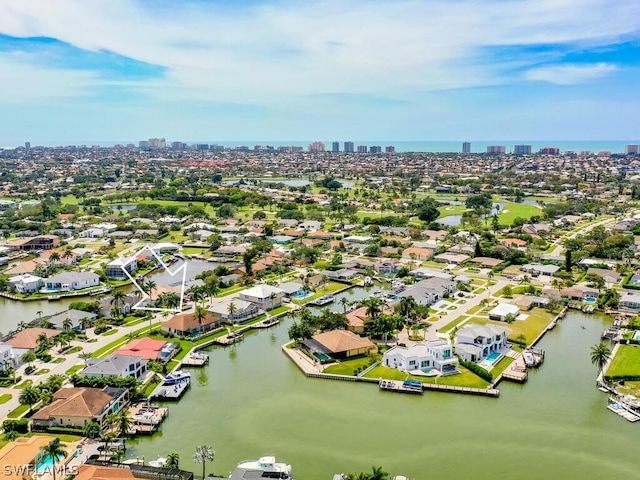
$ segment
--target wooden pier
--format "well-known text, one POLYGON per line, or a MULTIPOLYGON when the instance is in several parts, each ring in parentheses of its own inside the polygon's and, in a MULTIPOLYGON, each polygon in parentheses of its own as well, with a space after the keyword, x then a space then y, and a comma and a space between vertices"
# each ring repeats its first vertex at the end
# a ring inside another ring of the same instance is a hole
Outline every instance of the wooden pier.
POLYGON ((181 362, 181 366, 198 367, 202 367, 209 363, 209 356, 207 353, 198 351, 191 351, 181 362))
POLYGON ((401 393, 419 394, 422 395, 424 391, 422 382, 412 381, 404 381, 406 382, 391 380, 387 380, 381 379, 379 382, 379 389, 384 390, 401 393))
POLYGON ((189 378, 189 380, 182 381, 172 385, 166 385, 163 383, 158 386, 152 393, 149 398, 153 400, 179 400, 190 386, 191 382, 189 378))

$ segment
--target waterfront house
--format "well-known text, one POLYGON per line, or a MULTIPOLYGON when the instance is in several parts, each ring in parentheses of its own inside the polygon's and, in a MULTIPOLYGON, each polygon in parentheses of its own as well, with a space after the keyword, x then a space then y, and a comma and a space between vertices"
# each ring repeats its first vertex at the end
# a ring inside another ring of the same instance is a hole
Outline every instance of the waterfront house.
POLYGON ((492 353, 507 347, 507 330, 505 327, 489 324, 485 325, 467 324, 457 331, 455 339, 455 351, 456 355, 466 361, 479 362, 492 353))
POLYGON ((88 319, 88 321, 92 323, 98 316, 97 314, 80 310, 70 309, 69 310, 52 315, 44 318, 53 326, 51 327, 57 330, 64 330, 64 324, 67 319, 71 321, 71 329, 78 334, 84 331, 82 319, 88 319))
POLYGON ((567 298, 568 300, 575 301, 592 303, 596 303, 599 296, 599 292, 595 289, 588 287, 580 285, 576 285, 574 286, 565 288, 560 291, 561 297, 567 298))
POLYGON ((113 354, 101 359, 89 359, 87 367, 80 372, 80 375, 84 377, 133 377, 137 379, 141 378, 147 371, 148 360, 142 357, 134 355, 129 355, 113 354))
POLYGON ((280 306, 282 302, 283 291, 282 289, 265 284, 261 284, 240 292, 239 299, 256 304, 261 309, 266 311, 280 306))
POLYGON ((288 298, 303 297, 306 293, 305 288, 304 290, 304 285, 298 282, 285 282, 287 283, 282 283, 277 286, 283 291, 283 295, 288 298))
POLYGON ((5 340, 4 344, 9 345, 15 348, 19 348, 29 350, 36 350, 38 346, 38 338, 41 334, 45 334, 49 340, 50 339, 62 333, 58 330, 35 327, 36 328, 26 328, 15 333, 9 339, 5 340))
POLYGON ((599 276, 603 278, 605 282, 608 286, 611 286, 619 283, 621 279, 621 275, 616 271, 607 269, 591 267, 587 269, 587 274, 594 274, 599 276))
POLYGON ((395 346, 384 353, 382 363, 385 366, 398 369, 399 370, 408 373, 419 371, 418 373, 428 373, 433 370, 442 375, 448 375, 458 373, 458 358, 453 355, 453 349, 449 342, 439 339, 418 343, 408 347, 400 346, 395 346))
POLYGON ((263 313, 255 303, 253 303, 235 298, 226 298, 219 301, 215 301, 208 309, 220 323, 229 323, 233 324, 246 322, 258 316, 263 313))
POLYGON ((54 275, 45 280, 45 285, 47 290, 54 290, 66 292, 99 286, 100 284, 100 276, 93 272, 61 272, 54 275))
POLYGON ((133 275, 134 270, 137 268, 137 259, 135 256, 126 258, 124 257, 117 258, 107 264, 106 269, 106 274, 109 279, 116 280, 127 280, 128 277, 125 271, 129 273, 129 275, 133 275))
POLYGON ((189 313, 181 313, 176 315, 161 324, 163 330, 178 336, 195 336, 200 335, 221 326, 223 322, 211 312, 207 311, 206 316, 199 321, 193 312, 189 313))
POLYGON ((105 387, 104 389, 80 387, 61 388, 54 394, 52 403, 42 408, 32 416, 32 429, 37 430, 45 430, 50 427, 59 427, 82 428, 89 422, 94 421, 104 428, 105 417, 111 413, 116 413, 129 403, 129 391, 124 388, 105 387))
POLYGON ((504 303, 500 303, 488 313, 491 320, 502 321, 506 321, 510 316, 515 319, 520 313, 518 306, 510 304, 504 303))
POLYGON ((28 274, 20 274, 12 277, 8 279, 8 283, 15 288, 18 293, 30 293, 37 292, 42 285, 43 281, 39 276, 28 274))
POLYGON ((618 306, 621 311, 624 311, 636 313, 640 310, 640 293, 632 292, 626 292, 621 298, 619 302, 618 306))
POLYGON ((303 341, 303 347, 312 353, 324 354, 336 359, 353 357, 361 355, 365 355, 377 351, 377 347, 371 340, 359 336, 348 330, 334 330, 315 335, 310 338, 303 341))
MULTIPOLYGON (((364 327, 365 323, 369 320, 369 316, 367 314, 367 306, 356 308, 356 309, 346 314, 347 324, 347 330, 351 331, 357 334, 364 334, 364 327)), ((393 309, 389 306, 385 304, 382 308, 382 314, 389 315, 393 315, 393 309)))
POLYGON ((120 349, 115 351, 116 354, 139 356, 148 360, 159 361, 166 363, 177 351, 178 344, 161 340, 157 340, 146 337, 132 341, 120 349))
POLYGON ((436 277, 431 277, 419 281, 398 294, 398 297, 413 297, 417 304, 424 305, 430 305, 436 302, 446 296, 455 293, 456 289, 456 282, 452 280, 436 277))
MULTIPOLYGON (((122 300, 121 304, 118 308, 119 314, 126 315, 131 313, 133 306, 137 305, 139 302, 141 307, 145 302, 140 303, 142 299, 138 296, 133 294, 127 294, 122 300)), ((112 314, 112 309, 116 306, 113 302, 113 296, 109 296, 99 300, 100 308, 100 315, 106 317, 110 317, 112 314)))

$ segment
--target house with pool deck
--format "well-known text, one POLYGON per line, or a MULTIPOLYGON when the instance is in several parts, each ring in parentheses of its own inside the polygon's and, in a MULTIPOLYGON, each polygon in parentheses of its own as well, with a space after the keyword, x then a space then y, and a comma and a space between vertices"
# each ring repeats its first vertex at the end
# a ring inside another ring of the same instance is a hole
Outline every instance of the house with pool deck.
POLYGON ((393 347, 384 353, 382 363, 385 366, 398 369, 398 370, 409 373, 415 372, 429 375, 435 373, 442 375, 450 375, 458 373, 458 359, 453 353, 453 349, 450 343, 445 340, 438 339, 417 343, 408 347, 397 345, 393 347))
POLYGON ((486 325, 468 324, 458 330, 455 340, 455 353, 463 360, 477 363, 483 360, 488 356, 508 346, 507 337, 507 329, 501 326, 488 324, 486 325))

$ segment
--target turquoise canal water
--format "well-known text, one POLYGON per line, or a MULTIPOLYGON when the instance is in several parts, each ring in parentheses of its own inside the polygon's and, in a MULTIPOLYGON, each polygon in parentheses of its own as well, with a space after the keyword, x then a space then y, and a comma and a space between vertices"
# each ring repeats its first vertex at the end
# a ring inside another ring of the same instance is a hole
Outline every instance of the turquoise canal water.
POLYGON ((279 349, 287 340, 288 320, 270 330, 248 333, 240 344, 210 349, 211 363, 203 369, 193 369, 193 386, 178 404, 170 404, 170 415, 157 435, 130 441, 128 454, 152 459, 173 452, 179 453, 181 467, 200 472, 191 460, 196 445, 211 444, 217 455, 207 470, 226 477, 239 461, 271 454, 293 466, 294 477, 302 480, 331 479, 334 473, 367 470, 377 464, 394 474, 403 474, 415 479, 596 479, 640 479, 636 448, 640 441, 640 426, 629 423, 605 409, 607 397, 595 387, 595 371, 588 354, 609 322, 602 317, 571 313, 537 345, 548 352, 543 367, 530 373, 529 381, 523 385, 503 383, 499 399, 432 392, 417 396, 380 392, 375 385, 306 378, 279 349))

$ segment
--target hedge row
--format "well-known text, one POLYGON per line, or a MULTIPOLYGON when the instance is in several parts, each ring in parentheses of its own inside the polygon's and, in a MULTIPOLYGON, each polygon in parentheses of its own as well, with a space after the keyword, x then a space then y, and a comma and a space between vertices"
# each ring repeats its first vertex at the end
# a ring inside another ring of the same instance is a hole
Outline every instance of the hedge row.
POLYGON ((468 362, 461 359, 459 359, 459 363, 470 371, 488 382, 492 382, 494 376, 488 371, 476 363, 472 362, 468 362))
POLYGON ((13 431, 20 433, 28 433, 29 429, 29 419, 23 418, 21 419, 13 420, 11 419, 5 420, 2 425, 5 433, 13 431))

